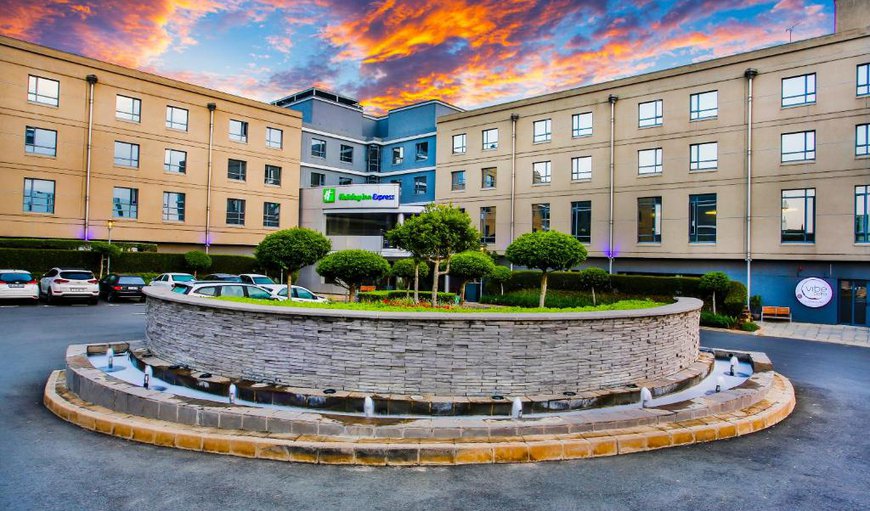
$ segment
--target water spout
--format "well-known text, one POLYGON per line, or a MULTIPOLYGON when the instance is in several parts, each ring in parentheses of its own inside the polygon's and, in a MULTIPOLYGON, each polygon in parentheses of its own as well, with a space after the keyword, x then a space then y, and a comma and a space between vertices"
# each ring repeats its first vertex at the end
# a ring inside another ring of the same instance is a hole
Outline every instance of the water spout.
POLYGON ((724 384, 724 377, 722 376, 718 376, 716 380, 716 384, 715 391, 717 393, 721 392, 722 388, 724 384))
POLYGON ((373 417, 375 414, 375 409, 373 400, 370 396, 366 396, 364 400, 364 405, 363 409, 365 417, 373 417))
POLYGON ((647 407, 648 403, 652 401, 653 397, 651 391, 647 387, 643 387, 640 392, 640 397, 641 407, 647 407))
POLYGON ((730 375, 732 376, 736 376, 736 367, 738 366, 739 362, 739 361, 736 356, 732 355, 729 362, 730 362, 730 375))
POLYGON ((230 405, 231 404, 235 404, 237 397, 237 388, 235 384, 233 383, 232 382, 229 386, 228 393, 228 397, 230 405))
POLYGON ((513 419, 521 419, 523 414, 523 405, 521 400, 519 397, 515 397, 512 402, 511 415, 513 419))
POLYGON ((149 387, 150 381, 153 375, 153 370, 151 366, 150 365, 146 365, 144 371, 144 376, 143 387, 146 389, 150 388, 149 387))
POLYGON ((114 367, 114 351, 110 346, 107 350, 106 355, 106 361, 107 369, 112 370, 114 367))

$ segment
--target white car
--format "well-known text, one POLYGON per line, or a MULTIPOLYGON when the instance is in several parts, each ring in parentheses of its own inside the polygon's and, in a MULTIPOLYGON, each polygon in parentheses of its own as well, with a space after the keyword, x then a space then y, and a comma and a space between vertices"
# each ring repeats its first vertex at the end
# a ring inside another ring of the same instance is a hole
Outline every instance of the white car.
MULTIPOLYGON (((292 288, 292 294, 289 300, 296 302, 306 302, 325 303, 329 301, 328 299, 319 296, 304 287, 294 285, 292 288)), ((273 296, 280 300, 288 300, 287 285, 280 285, 278 290, 272 292, 273 296)))
POLYGON ((176 283, 189 283, 195 281, 195 277, 193 275, 186 273, 164 273, 153 279, 149 285, 154 287, 172 289, 176 283))
POLYGON ((39 297, 38 285, 36 281, 29 272, 23 270, 5 269, 0 269, 0 299, 29 299, 35 302, 39 297))
POLYGON ((90 304, 97 304, 99 299, 99 283, 91 271, 82 269, 60 268, 53 268, 39 279, 39 293, 50 303, 60 299, 87 299, 90 304))
POLYGON ((235 297, 273 300, 278 300, 267 290, 258 286, 249 284, 228 282, 202 282, 180 283, 172 288, 172 292, 192 296, 208 297, 229 296, 235 297))
POLYGON ((259 274, 240 274, 241 281, 244 283, 256 285, 269 290, 271 292, 278 291, 283 285, 276 283, 268 276, 259 274))

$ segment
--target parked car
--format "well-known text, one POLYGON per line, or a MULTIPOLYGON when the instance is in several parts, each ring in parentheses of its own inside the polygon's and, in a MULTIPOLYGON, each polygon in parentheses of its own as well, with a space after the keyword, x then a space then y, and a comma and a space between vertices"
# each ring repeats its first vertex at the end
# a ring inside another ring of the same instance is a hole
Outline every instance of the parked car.
POLYGON ((243 283, 254 284, 269 290, 271 292, 276 291, 281 288, 282 285, 275 282, 268 276, 259 274, 242 274, 238 275, 243 283))
POLYGON ((258 286, 249 284, 226 282, 211 282, 180 283, 171 289, 175 293, 193 296, 210 297, 225 296, 242 297, 271 300, 278 300, 267 290, 258 286))
MULTIPOLYGON (((292 287, 290 300, 296 302, 309 302, 324 303, 328 302, 328 299, 318 296, 306 288, 294 285, 292 287)), ((280 285, 278 289, 271 294, 281 300, 288 300, 287 285, 280 285)))
POLYGON ((141 277, 134 275, 129 275, 109 274, 99 282, 100 296, 104 298, 107 302, 111 302, 115 301, 119 298, 135 299, 141 302, 145 302, 145 296, 141 291, 146 284, 141 277))
POLYGON ((36 302, 39 298, 38 283, 29 272, 23 270, 5 269, 0 269, 0 299, 27 299, 36 302))
POLYGON ((91 271, 82 269, 62 268, 55 267, 41 277, 39 283, 39 294, 51 303, 61 299, 86 299, 91 304, 97 304, 100 292, 98 282, 91 271))
POLYGON ((223 273, 215 273, 204 276, 200 279, 196 279, 199 281, 229 282, 240 283, 243 281, 238 275, 223 273))
POLYGON ((193 275, 186 273, 164 273, 155 278, 150 282, 150 286, 166 288, 170 289, 177 283, 187 283, 195 281, 195 277, 193 275))

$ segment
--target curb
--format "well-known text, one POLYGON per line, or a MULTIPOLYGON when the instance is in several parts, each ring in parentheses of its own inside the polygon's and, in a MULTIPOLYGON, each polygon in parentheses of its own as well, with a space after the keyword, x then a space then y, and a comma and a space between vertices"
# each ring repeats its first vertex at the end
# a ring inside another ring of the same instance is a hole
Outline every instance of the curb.
POLYGON ((497 438, 485 442, 446 438, 441 440, 376 439, 306 435, 284 435, 221 430, 204 427, 196 427, 120 413, 82 401, 65 387, 64 370, 51 372, 45 388, 44 404, 54 414, 66 421, 92 431, 145 444, 211 453, 270 460, 325 464, 380 465, 447 465, 532 462, 589 458, 640 452, 742 436, 773 426, 787 417, 795 408, 795 393, 790 381, 781 375, 775 373, 773 386, 763 400, 752 406, 732 413, 713 415, 692 420, 631 428, 558 435, 537 435, 497 438))

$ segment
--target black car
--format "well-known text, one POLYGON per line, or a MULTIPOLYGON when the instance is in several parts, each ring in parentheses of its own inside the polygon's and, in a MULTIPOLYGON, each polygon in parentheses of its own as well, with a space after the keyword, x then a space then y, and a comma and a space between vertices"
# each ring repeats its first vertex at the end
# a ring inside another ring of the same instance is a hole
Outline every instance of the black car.
POLYGON ((218 282, 224 282, 241 283, 242 281, 241 277, 238 275, 223 273, 213 273, 197 279, 197 282, 209 281, 218 282))
POLYGON ((146 301, 142 290, 146 283, 141 277, 134 275, 129 275, 109 274, 99 282, 100 296, 110 303, 120 298, 134 299, 142 302, 146 301))

